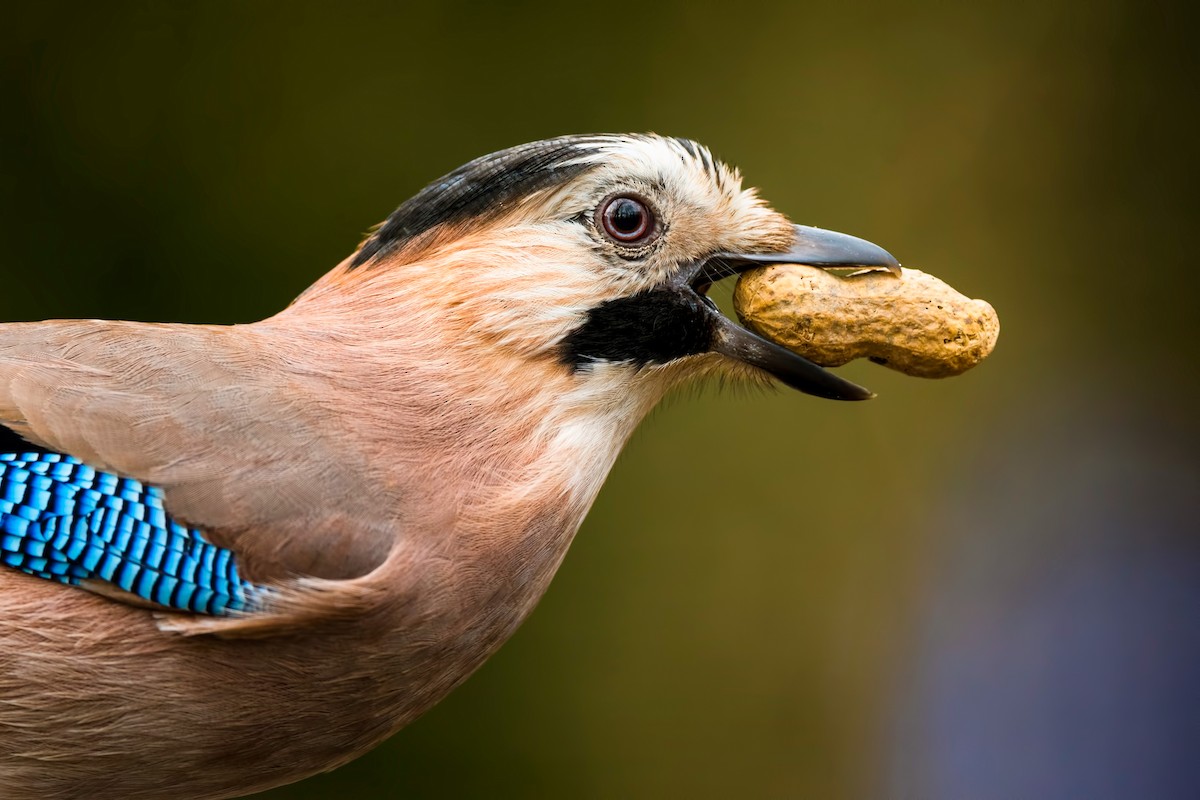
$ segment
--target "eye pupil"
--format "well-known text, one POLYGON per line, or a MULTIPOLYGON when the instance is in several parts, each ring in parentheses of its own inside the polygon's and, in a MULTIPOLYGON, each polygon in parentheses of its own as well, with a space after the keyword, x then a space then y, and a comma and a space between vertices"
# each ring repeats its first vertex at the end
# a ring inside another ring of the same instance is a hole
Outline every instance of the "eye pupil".
POLYGON ((654 218, 646 204, 635 197, 619 196, 608 201, 602 208, 600 216, 605 233, 621 244, 641 244, 654 233, 654 218))
POLYGON ((612 226, 619 232, 627 235, 635 233, 645 225, 643 209, 639 204, 629 198, 621 198, 614 202, 611 213, 612 226))

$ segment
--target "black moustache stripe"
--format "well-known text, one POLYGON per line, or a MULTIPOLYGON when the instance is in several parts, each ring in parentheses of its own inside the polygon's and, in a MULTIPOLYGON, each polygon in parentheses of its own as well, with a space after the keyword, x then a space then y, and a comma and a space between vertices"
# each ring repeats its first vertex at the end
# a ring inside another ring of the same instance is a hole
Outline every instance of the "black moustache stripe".
POLYGON ((578 370, 597 362, 628 362, 640 367, 652 364, 663 364, 682 357, 707 352, 711 349, 715 331, 713 314, 696 294, 685 289, 658 288, 603 303, 591 309, 583 323, 564 338, 561 344, 561 360, 578 370))

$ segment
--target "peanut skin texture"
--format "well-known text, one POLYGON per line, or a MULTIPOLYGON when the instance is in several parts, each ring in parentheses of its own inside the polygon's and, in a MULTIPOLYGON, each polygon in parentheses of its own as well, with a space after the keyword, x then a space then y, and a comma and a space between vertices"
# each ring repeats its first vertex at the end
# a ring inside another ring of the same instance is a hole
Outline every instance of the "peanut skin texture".
POLYGON ((952 377, 972 368, 991 353, 999 334, 999 320, 993 307, 983 300, 969 299, 936 277, 917 270, 903 269, 900 277, 885 271, 862 272, 843 277, 816 267, 786 264, 760 268, 741 275, 734 292, 734 307, 744 326, 822 366, 838 366, 862 357, 912 376, 930 378, 952 377))

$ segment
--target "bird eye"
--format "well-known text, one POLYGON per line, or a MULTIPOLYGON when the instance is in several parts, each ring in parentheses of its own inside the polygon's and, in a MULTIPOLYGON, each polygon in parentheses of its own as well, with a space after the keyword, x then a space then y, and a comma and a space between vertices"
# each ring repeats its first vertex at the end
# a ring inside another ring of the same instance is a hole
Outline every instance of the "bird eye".
POLYGON ((602 204, 597 214, 601 226, 606 234, 619 244, 628 245, 643 245, 656 234, 656 221, 653 213, 644 202, 637 198, 625 195, 619 195, 609 199, 602 204))

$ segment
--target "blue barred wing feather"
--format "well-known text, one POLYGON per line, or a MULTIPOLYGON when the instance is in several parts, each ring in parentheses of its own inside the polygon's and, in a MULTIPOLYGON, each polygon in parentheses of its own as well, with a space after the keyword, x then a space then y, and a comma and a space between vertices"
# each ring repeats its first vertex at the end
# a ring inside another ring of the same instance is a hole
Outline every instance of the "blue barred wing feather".
POLYGON ((55 453, 0 454, 0 563, 41 578, 73 585, 100 580, 153 604, 180 611, 214 615, 253 610, 255 598, 265 591, 240 577, 233 553, 208 541, 199 529, 182 525, 167 516, 161 489, 93 468, 72 457, 55 453))

